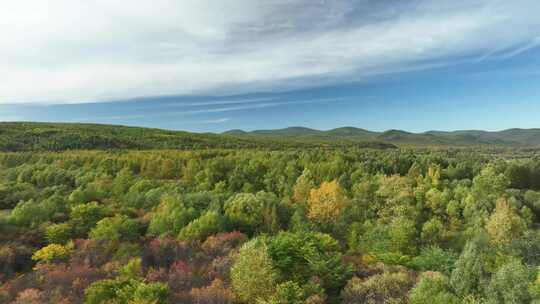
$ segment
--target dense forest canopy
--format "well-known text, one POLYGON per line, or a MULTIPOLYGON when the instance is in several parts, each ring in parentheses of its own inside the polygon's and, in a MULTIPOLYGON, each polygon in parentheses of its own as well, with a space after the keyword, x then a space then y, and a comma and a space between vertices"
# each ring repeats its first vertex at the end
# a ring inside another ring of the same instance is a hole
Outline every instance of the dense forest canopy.
POLYGON ((33 132, 22 124, 19 128, 2 128, 3 147, 17 152, 0 152, 0 303, 171 303, 280 303, 370 303, 540 303, 540 154, 537 150, 490 147, 452 148, 439 147, 372 149, 352 144, 306 143, 287 145, 269 140, 233 139, 236 137, 185 133, 185 142, 173 131, 172 142, 162 141, 167 131, 148 130, 145 138, 139 129, 92 126, 96 137, 112 140, 92 151, 74 149, 89 148, 77 140, 85 137, 65 137, 61 134, 90 134, 72 125, 66 127, 35 125, 33 132), (33 133, 12 142, 11 135, 33 133), (50 127, 54 136, 38 133, 50 127))

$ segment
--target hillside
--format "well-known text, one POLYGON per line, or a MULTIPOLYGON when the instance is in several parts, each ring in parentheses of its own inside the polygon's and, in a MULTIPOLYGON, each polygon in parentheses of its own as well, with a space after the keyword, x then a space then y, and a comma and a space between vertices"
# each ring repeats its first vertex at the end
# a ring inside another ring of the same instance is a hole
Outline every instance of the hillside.
POLYGON ((281 138, 285 137, 300 140, 312 141, 317 140, 343 140, 357 142, 374 141, 405 145, 429 145, 452 146, 494 145, 503 146, 536 146, 540 145, 540 129, 510 129, 501 131, 493 132, 474 130, 464 130, 447 132, 443 131, 431 131, 420 133, 412 133, 400 130, 390 130, 383 132, 375 132, 353 127, 344 127, 325 131, 296 127, 273 130, 259 130, 248 132, 241 130, 232 130, 224 133, 240 138, 281 138))
POLYGON ((57 151, 82 149, 87 150, 132 149, 187 149, 210 148, 271 148, 294 147, 339 146, 354 146, 374 148, 396 148, 391 144, 372 141, 363 142, 339 141, 328 139, 320 139, 316 141, 307 140, 302 138, 303 132, 298 132, 291 138, 284 140, 284 135, 269 138, 256 136, 252 137, 243 137, 241 131, 235 131, 230 135, 224 134, 196 133, 137 127, 93 124, 55 123, 13 122, 0 123, 0 151, 57 151))

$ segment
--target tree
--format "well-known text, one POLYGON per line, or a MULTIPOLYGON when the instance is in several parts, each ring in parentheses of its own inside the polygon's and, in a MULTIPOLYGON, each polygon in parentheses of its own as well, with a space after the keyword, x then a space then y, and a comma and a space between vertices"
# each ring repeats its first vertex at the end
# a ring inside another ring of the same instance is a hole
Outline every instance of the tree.
POLYGON ((346 206, 346 199, 343 190, 336 180, 329 182, 323 182, 319 188, 311 190, 308 203, 309 205, 308 217, 313 220, 321 224, 328 224, 333 222, 340 217, 346 206))
POLYGON ((97 223, 95 227, 91 230, 90 234, 90 238, 97 240, 116 241, 133 241, 137 239, 139 235, 140 224, 135 220, 128 217, 124 215, 117 215, 113 217, 108 217, 101 220, 97 223))
POLYGON ((193 220, 197 218, 198 212, 192 207, 187 206, 180 197, 169 195, 167 195, 162 198, 157 210, 153 214, 148 228, 148 232, 150 235, 161 236, 168 235, 177 236, 180 231, 193 220))
POLYGON ((262 239, 256 238, 244 244, 241 248, 234 264, 231 268, 231 281, 233 289, 240 300, 247 303, 254 303, 258 300, 264 300, 270 298, 275 292, 279 276, 273 265, 272 260, 268 254, 267 247, 262 239))
POLYGON ((405 253, 414 252, 416 247, 415 241, 417 233, 416 228, 416 223, 408 218, 402 217, 395 217, 390 224, 389 229, 389 234, 396 252, 405 253))
POLYGON ((341 296, 343 300, 342 303, 347 304, 367 303, 374 304, 397 303, 406 303, 408 291, 412 288, 414 282, 410 275, 404 272, 398 272, 394 273, 383 273, 372 276, 365 280, 355 277, 350 280, 342 291, 341 296))
POLYGON ((279 220, 277 211, 278 207, 278 198, 273 194, 262 191, 256 194, 246 193, 237 194, 230 198, 225 204, 225 214, 227 217, 233 224, 236 229, 249 234, 253 234, 256 232, 271 232, 279 229, 279 220))
POLYGON ((410 292, 410 304, 431 304, 435 303, 454 304, 458 304, 462 302, 450 291, 450 287, 447 278, 440 274, 435 272, 436 273, 425 273, 416 285, 410 292))
POLYGON ((72 233, 72 227, 67 223, 61 223, 59 224, 53 224, 47 227, 45 232, 46 238, 49 244, 65 244, 71 239, 72 233))
POLYGON ((223 231, 224 227, 224 219, 218 212, 214 211, 208 211, 200 217, 190 223, 180 231, 178 238, 181 240, 186 240, 193 241, 197 240, 204 241, 208 237, 223 231))
POLYGON ((487 297, 490 304, 510 304, 529 303, 532 299, 532 297, 528 290, 530 274, 527 268, 518 260, 513 260, 500 267, 492 277, 488 287, 487 297))
POLYGON ((77 234, 82 236, 87 234, 97 223, 100 220, 105 216, 105 212, 103 207, 96 202, 90 202, 92 203, 83 204, 72 207, 70 218, 71 224, 77 234))
POLYGON ((32 199, 31 200, 18 203, 16 207, 11 211, 9 218, 10 223, 15 225, 28 226, 36 226, 50 219, 51 211, 44 208, 43 204, 37 202, 32 199))
POLYGON ((306 206, 310 195, 310 193, 314 186, 313 178, 309 169, 305 168, 302 174, 298 178, 293 188, 293 193, 292 198, 294 202, 303 206, 306 206))
POLYGON ((305 297, 303 289, 295 282, 289 281, 279 284, 276 288, 276 292, 266 301, 261 301, 257 303, 264 304, 304 304, 305 297))
POLYGON ((448 250, 444 250, 437 246, 429 246, 431 247, 426 247, 421 250, 420 254, 412 259, 410 266, 415 269, 423 271, 435 271, 440 272, 445 274, 449 274, 452 270, 457 259, 456 254, 448 250))
POLYGON ((287 232, 282 232, 269 240, 268 247, 269 254, 275 266, 280 272, 281 276, 287 280, 294 281, 301 284, 314 276, 321 278, 321 285, 329 291, 337 291, 343 286, 350 275, 350 268, 342 263, 338 242, 330 236, 326 234, 309 232, 299 232, 295 233, 287 232))
POLYGON ((452 271, 450 283, 458 295, 462 297, 465 297, 469 295, 481 295, 484 293, 489 275, 488 268, 488 264, 493 258, 489 249, 489 244, 485 235, 479 235, 468 242, 456 263, 455 269, 452 271))
POLYGON ((524 221, 511 209, 508 203, 505 199, 498 199, 495 210, 491 215, 486 225, 486 229, 489 235, 491 242, 496 245, 509 245, 513 240, 518 238, 523 233, 526 228, 524 221))

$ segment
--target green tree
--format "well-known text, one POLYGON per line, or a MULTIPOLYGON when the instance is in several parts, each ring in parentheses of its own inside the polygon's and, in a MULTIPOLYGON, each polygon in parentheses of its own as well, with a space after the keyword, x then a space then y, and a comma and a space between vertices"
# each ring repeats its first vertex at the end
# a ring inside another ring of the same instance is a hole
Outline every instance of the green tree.
POLYGON ((105 211, 103 207, 96 202, 90 202, 92 203, 83 204, 75 206, 71 209, 70 219, 71 225, 74 229, 77 234, 83 236, 87 234, 105 215, 105 211))
POLYGON ((276 196, 273 194, 261 191, 255 194, 247 193, 243 193, 237 194, 230 198, 225 204, 225 214, 230 221, 238 230, 251 234, 258 232, 269 232, 276 231, 279 227, 278 206, 279 202, 276 196))
POLYGON ((59 224, 53 224, 47 227, 45 233, 46 238, 49 244, 65 244, 71 239, 72 233, 72 226, 67 223, 61 223, 59 224))
POLYGON ((139 236, 140 224, 135 220, 128 217, 124 215, 117 215, 113 217, 108 217, 101 220, 97 223, 95 227, 91 231, 89 236, 93 239, 99 240, 116 241, 132 241, 136 240, 139 236))
POLYGON ((246 243, 241 247, 238 255, 232 267, 230 272, 232 288, 240 300, 247 303, 254 303, 259 300, 268 300, 275 292, 279 277, 278 273, 274 267, 272 260, 268 253, 267 248, 262 239, 257 238, 246 243))
POLYGON ((428 274, 424 274, 420 280, 410 292, 410 304, 431 304, 435 303, 454 304, 459 304, 462 302, 451 291, 449 284, 448 279, 442 275, 437 273, 430 273, 428 274))
POLYGON ((181 240, 186 240, 193 241, 197 240, 204 241, 207 237, 211 235, 216 234, 224 230, 224 218, 218 212, 214 211, 208 211, 200 217, 196 219, 190 223, 180 231, 178 238, 181 240))
POLYGON ((530 303, 532 297, 528 290, 530 273, 526 267, 519 260, 513 260, 500 267, 492 277, 487 290, 487 297, 490 304, 509 304, 530 303))
POLYGON ((464 297, 471 295, 483 295, 485 291, 486 285, 489 277, 488 264, 493 260, 492 253, 490 250, 488 241, 486 235, 479 235, 468 242, 456 263, 455 269, 452 271, 451 278, 451 284, 459 296, 464 297))
POLYGON ((194 208, 186 205, 180 197, 169 195, 167 195, 162 198, 157 210, 153 213, 148 229, 148 234, 157 236, 166 235, 172 235, 177 236, 180 231, 193 220, 197 218, 198 214, 197 210, 194 208))

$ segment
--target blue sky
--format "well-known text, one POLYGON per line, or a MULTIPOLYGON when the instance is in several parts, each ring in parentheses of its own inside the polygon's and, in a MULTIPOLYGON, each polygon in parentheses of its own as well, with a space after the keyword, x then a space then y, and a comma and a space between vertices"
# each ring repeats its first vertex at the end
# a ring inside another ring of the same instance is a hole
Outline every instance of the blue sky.
POLYGON ((533 0, 501 1, 494 0, 438 1, 412 0, 398 1, 342 0, 329 1, 295 0, 166 1, 98 1, 56 0, 46 3, 36 0, 8 0, 0 15, 0 120, 17 121, 93 122, 212 132, 238 128, 246 130, 304 126, 320 129, 353 126, 374 130, 401 129, 412 131, 472 129, 498 130, 516 127, 527 128, 540 127, 540 17, 540 2, 533 0))

